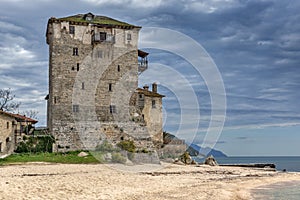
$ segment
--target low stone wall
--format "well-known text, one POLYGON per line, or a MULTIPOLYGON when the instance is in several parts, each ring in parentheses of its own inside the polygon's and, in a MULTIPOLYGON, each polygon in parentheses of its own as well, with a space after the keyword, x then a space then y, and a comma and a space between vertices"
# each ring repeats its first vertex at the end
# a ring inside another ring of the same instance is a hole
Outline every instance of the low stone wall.
POLYGON ((160 164, 160 161, 157 153, 156 152, 153 152, 149 153, 134 153, 134 157, 132 158, 132 162, 135 163, 147 163, 156 164, 160 164))

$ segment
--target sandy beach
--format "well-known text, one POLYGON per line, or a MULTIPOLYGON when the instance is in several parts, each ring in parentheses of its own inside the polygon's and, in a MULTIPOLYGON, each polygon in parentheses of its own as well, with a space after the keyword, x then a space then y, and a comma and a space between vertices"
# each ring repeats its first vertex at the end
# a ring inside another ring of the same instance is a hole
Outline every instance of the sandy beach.
POLYGON ((110 199, 128 199, 133 200, 145 199, 149 200, 166 199, 247 199, 252 199, 251 192, 254 188, 270 184, 286 181, 300 181, 300 173, 287 173, 268 171, 261 169, 256 169, 232 167, 222 167, 218 166, 214 167, 203 165, 197 166, 186 166, 164 163, 160 166, 150 165, 127 166, 98 164, 94 165, 76 164, 59 164, 37 163, 29 163, 29 164, 2 166, 0 168, 0 199, 110 199))

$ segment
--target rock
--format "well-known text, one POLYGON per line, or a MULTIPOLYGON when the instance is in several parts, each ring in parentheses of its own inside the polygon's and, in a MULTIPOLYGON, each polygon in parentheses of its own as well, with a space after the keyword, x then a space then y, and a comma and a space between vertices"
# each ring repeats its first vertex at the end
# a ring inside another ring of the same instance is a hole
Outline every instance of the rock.
POLYGON ((192 160, 191 164, 193 165, 197 165, 198 163, 194 160, 192 160))
POLYGON ((204 164, 212 166, 218 166, 218 164, 214 157, 212 155, 208 157, 205 159, 205 160, 204 164))
MULTIPOLYGON (((163 161, 169 163, 174 163, 176 161, 174 159, 170 158, 166 158, 161 161, 163 161)), ((177 159, 177 161, 178 161, 178 160, 177 159)))
POLYGON ((178 162, 173 162, 175 163, 173 164, 184 165, 186 164, 181 161, 176 161, 178 162))
POLYGON ((76 156, 81 157, 87 157, 89 154, 85 152, 81 152, 76 156))
POLYGON ((112 154, 111 153, 108 153, 104 154, 103 158, 107 161, 111 161, 112 159, 112 154))
POLYGON ((126 163, 125 161, 125 165, 132 166, 134 165, 132 161, 127 158, 126 163))
POLYGON ((181 161, 186 164, 191 164, 192 163, 192 159, 190 155, 189 156, 189 152, 185 152, 184 154, 180 156, 181 161))
POLYGON ((174 160, 174 163, 179 161, 178 157, 177 159, 176 157, 174 160))

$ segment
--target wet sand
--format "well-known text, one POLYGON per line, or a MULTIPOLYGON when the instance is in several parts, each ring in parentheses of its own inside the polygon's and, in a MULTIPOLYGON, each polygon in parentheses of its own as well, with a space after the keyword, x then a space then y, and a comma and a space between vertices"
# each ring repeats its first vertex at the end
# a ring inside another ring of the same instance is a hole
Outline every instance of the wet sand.
POLYGON ((214 167, 203 165, 197 166, 187 166, 164 163, 160 166, 154 165, 148 165, 126 166, 113 164, 111 165, 98 164, 94 165, 78 164, 59 164, 37 163, 32 163, 28 164, 4 166, 0 166, 0 199, 99 199, 103 200, 120 199, 136 200, 143 199, 151 200, 164 199, 225 199, 231 200, 238 199, 253 199, 251 192, 255 192, 254 188, 285 181, 300 181, 300 173, 285 173, 268 171, 261 169, 256 169, 233 167, 214 167))

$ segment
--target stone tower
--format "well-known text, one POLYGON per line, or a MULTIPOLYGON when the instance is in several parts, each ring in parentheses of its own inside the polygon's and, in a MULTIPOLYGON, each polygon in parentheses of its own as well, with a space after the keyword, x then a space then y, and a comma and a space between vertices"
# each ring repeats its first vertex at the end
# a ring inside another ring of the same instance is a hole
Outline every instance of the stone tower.
POLYGON ((83 149, 93 149, 104 140, 109 140, 115 143, 121 140, 134 140, 138 148, 152 149, 162 142, 162 105, 161 100, 163 96, 157 93, 157 86, 153 85, 153 91, 138 88, 138 74, 147 69, 148 64, 147 57, 148 53, 138 50, 138 37, 141 27, 122 22, 103 16, 97 16, 90 13, 60 18, 49 18, 46 36, 49 47, 49 87, 47 121, 49 129, 56 139, 54 149, 58 151, 65 151, 83 149), (154 113, 148 109, 155 109, 154 113))

